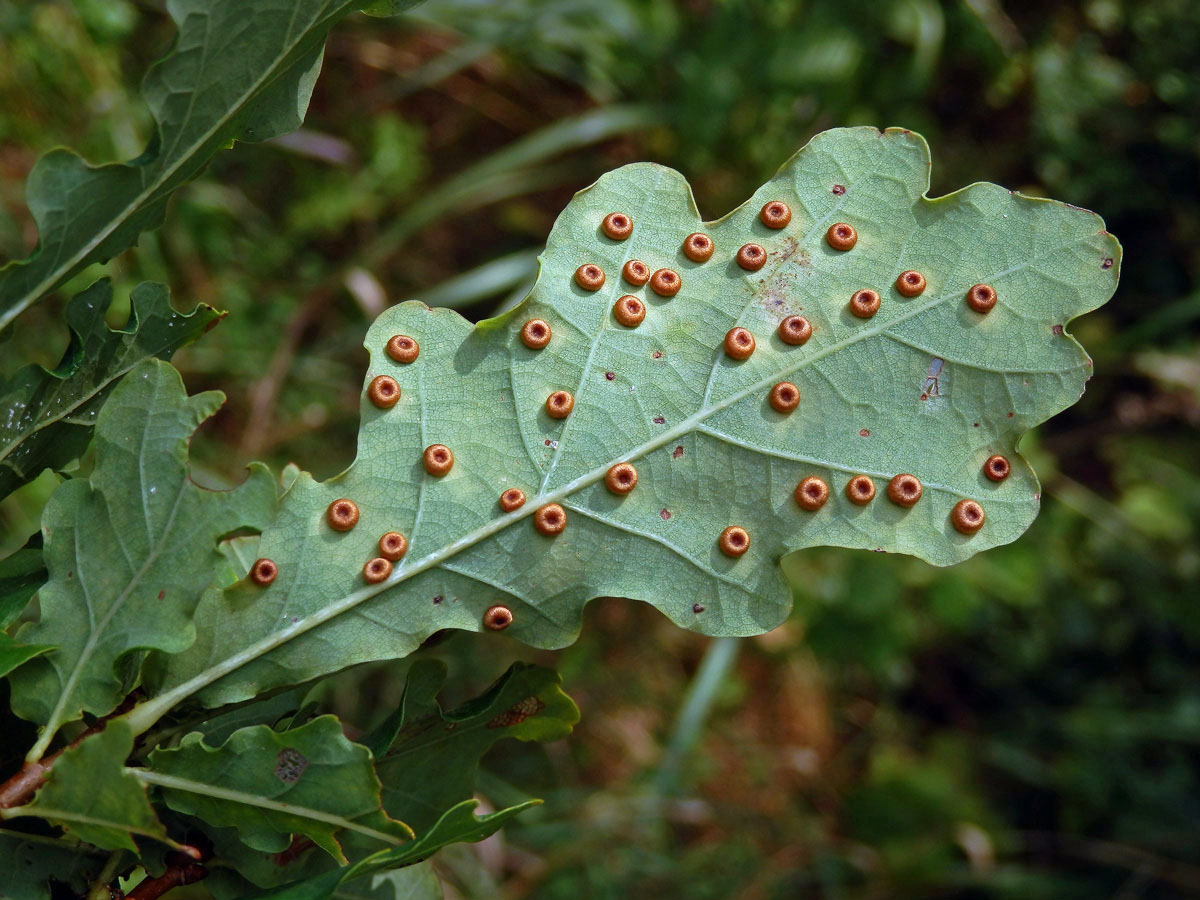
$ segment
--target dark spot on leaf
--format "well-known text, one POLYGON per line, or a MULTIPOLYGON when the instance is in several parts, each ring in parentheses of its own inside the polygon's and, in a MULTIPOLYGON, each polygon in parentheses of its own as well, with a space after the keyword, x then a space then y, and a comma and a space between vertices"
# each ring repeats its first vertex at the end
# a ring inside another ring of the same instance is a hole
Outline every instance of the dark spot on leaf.
POLYGON ((442 603, 444 599, 443 595, 438 595, 433 597, 433 604, 437 605, 442 603))
POLYGON ((298 751, 293 748, 284 748, 277 756, 277 765, 274 771, 275 777, 287 784, 293 784, 297 782, 308 766, 308 760, 298 751))
POLYGON ((661 416, 656 416, 653 420, 654 423, 660 425, 665 424, 665 417, 661 416))
POLYGON ((693 605, 693 613, 698 614, 705 612, 705 607, 698 603, 693 605))
POLYGON ((675 459, 681 458, 684 454, 684 448, 681 444, 673 450, 672 457, 675 459))
POLYGON ((67 574, 67 578, 70 579, 73 577, 73 571, 69 571, 67 574))
POLYGON ((1015 412, 1011 411, 1007 413, 1007 417, 1011 418, 1014 417, 1015 412))
POLYGON ((870 437, 870 430, 864 428, 859 431, 859 437, 870 437))
POLYGON ((160 600, 164 599, 165 595, 165 590, 160 590, 157 595, 157 599, 160 600))
POLYGON ((1102 263, 1102 269, 1106 270, 1112 268, 1114 264, 1114 260, 1110 257, 1106 257, 1102 263))
POLYGON ((920 396, 920 400, 923 401, 927 401, 928 399, 928 394, 923 392, 920 396))
POLYGON ((669 510, 664 508, 660 510, 660 516, 664 521, 669 520, 672 516, 669 510))
POLYGON ((1063 326, 1060 324, 1056 324, 1052 326, 1052 333, 1056 335, 1061 335, 1063 332, 1063 326))
POLYGON ((651 355, 653 359, 660 359, 663 357, 663 353, 659 350, 655 350, 651 355))
POLYGON ((522 700, 509 709, 490 720, 487 724, 487 728, 499 728, 508 727, 519 724, 529 717, 537 714, 545 708, 545 703, 535 696, 530 695, 522 700))
POLYGON ((606 371, 605 376, 607 380, 611 381, 615 379, 615 373, 611 371, 606 371))
POLYGON ((978 422, 974 422, 972 426, 976 428, 980 427, 980 423, 978 422))
POLYGON ((843 185, 839 184, 835 184, 832 188, 832 193, 839 196, 843 195, 846 191, 846 189, 843 185))

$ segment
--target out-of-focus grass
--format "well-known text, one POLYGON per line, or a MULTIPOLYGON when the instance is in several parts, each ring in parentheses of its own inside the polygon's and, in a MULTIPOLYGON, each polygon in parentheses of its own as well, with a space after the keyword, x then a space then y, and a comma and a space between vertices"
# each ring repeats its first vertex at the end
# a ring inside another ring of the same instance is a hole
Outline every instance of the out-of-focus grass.
MULTIPOLYGON (((1073 328, 1095 358, 1096 375, 1081 403, 1025 441, 1044 482, 1044 512, 1023 540, 946 571, 901 558, 817 549, 784 561, 798 588, 796 615, 776 633, 706 656, 707 644, 630 601, 597 601, 578 645, 550 655, 490 636, 456 635, 426 650, 451 664, 451 700, 469 697, 517 656, 557 665, 585 715, 572 741, 547 747, 506 747, 490 758, 480 792, 497 805, 528 791, 549 801, 496 841, 443 854, 441 868, 457 897, 1003 898, 1200 897, 1200 626, 1194 599, 1200 568, 1200 398, 1195 385, 1200 356, 1200 142, 1200 23, 1193 0, 1113 0, 1044 4, 973 0, 540 0, 432 0, 397 22, 353 18, 334 32, 306 128, 282 141, 236 147, 175 199, 165 227, 111 264, 120 296, 143 277, 166 280, 183 307, 201 299, 232 311, 219 328, 176 357, 191 390, 222 388, 230 401, 192 446, 207 482, 236 480, 249 458, 297 462, 326 478, 352 459, 365 326, 384 304, 416 296, 483 318, 520 294, 554 218, 572 193, 609 168, 639 158, 677 166, 692 182, 705 215, 724 214, 817 130, 843 124, 903 125, 923 132, 934 148, 933 194, 985 179, 1099 210, 1127 249, 1121 289, 1112 303, 1073 328)), ((147 134, 135 82, 172 39, 168 20, 155 2, 0 2, 0 259, 24 255, 34 244, 20 183, 39 152, 65 142, 97 161, 137 155, 147 134)), ((361 728, 395 695, 403 664, 366 667, 330 680, 325 702, 361 728)), ((27 360, 52 361, 65 342, 58 301, 27 314, 1 352, 5 373, 27 360)), ((48 482, 0 506, 6 539, 33 529, 48 482)))

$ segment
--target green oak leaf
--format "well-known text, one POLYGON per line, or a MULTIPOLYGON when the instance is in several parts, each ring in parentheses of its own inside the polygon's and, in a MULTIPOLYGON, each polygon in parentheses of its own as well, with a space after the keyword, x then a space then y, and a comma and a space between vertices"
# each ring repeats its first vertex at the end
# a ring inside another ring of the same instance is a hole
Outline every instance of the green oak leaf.
POLYGON ((436 873, 428 861, 396 870, 379 873, 367 878, 357 879, 348 884, 340 885, 332 894, 333 900, 443 900, 444 893, 436 873))
POLYGON ((358 455, 348 470, 323 484, 302 473, 293 479, 256 551, 278 564, 279 577, 266 589, 247 581, 206 595, 196 613, 207 625, 194 646, 166 660, 151 689, 159 694, 130 716, 143 728, 190 694, 213 706, 368 660, 403 656, 442 628, 482 630, 486 610, 501 603, 514 613, 509 635, 539 647, 562 647, 577 634, 588 599, 609 594, 645 600, 681 626, 710 635, 748 635, 775 628, 789 612, 790 592, 777 563, 784 554, 804 547, 839 546, 906 553, 943 566, 1019 537, 1037 514, 1041 487, 1016 445, 1025 431, 1078 400, 1092 363, 1066 329, 1071 319, 1104 303, 1117 284, 1121 248, 1093 212, 982 183, 930 200, 928 147, 919 134, 852 127, 816 136, 744 204, 718 221, 702 222, 684 178, 658 165, 634 164, 607 174, 572 200, 552 229, 535 288, 512 313, 473 326, 456 313, 409 302, 387 309, 369 329, 367 386, 378 376, 394 377, 402 393, 391 408, 377 408, 363 392, 358 455), (409 551, 384 581, 364 584, 363 569, 390 530, 406 534, 409 551), (683 287, 670 299, 622 278, 628 259, 676 271, 683 287), (888 500, 887 481, 901 472, 919 477, 925 494, 909 509, 888 500), (966 498, 982 503, 987 523, 973 536, 955 530, 951 510, 966 498), (829 501, 815 512, 800 508, 793 491, 807 475, 827 482, 829 501), (723 352, 723 339, 737 325, 754 334, 758 350, 740 363, 723 352), (325 509, 339 497, 354 500, 361 514, 351 531, 330 528, 325 509), (426 473, 421 451, 434 443, 450 447, 455 463, 445 478, 426 473), (557 537, 538 533, 533 514, 550 503, 562 505, 568 525, 557 537), (787 345, 776 333, 782 318, 807 316, 814 333, 804 345, 787 345), (628 293, 640 299, 647 315, 636 329, 617 324, 613 303, 628 293), (549 322, 554 336, 542 351, 526 348, 518 332, 533 316, 549 322), (605 489, 610 466, 635 464, 640 480, 626 497, 605 489), (795 383, 802 400, 789 416, 767 403, 774 384, 795 383), (415 363, 396 362, 384 350, 393 335, 409 335, 421 345, 415 363), (874 318, 852 316, 848 301, 861 289, 875 289, 883 300, 874 318), (705 232, 716 247, 710 260, 692 263, 681 248, 692 232, 705 232), (993 286, 1000 299, 987 315, 968 308, 966 294, 978 282, 993 286), (852 504, 843 491, 858 474, 873 479, 879 494, 867 505, 852 504), (635 224, 627 241, 609 239, 600 226, 609 212, 624 212, 635 224), (718 546, 729 525, 748 530, 749 552, 730 558, 718 546), (825 233, 837 222, 857 228, 857 245, 845 253, 831 248, 825 233), (791 223, 776 230, 760 222, 760 208, 773 200, 791 207, 791 223), (548 416, 545 401, 558 389, 574 394, 574 410, 562 420, 548 416), (894 285, 906 269, 921 271, 928 285, 920 296, 904 297, 894 285), (599 266, 607 276, 601 290, 583 290, 572 276, 584 264, 599 266), (984 476, 983 463, 993 453, 1008 457, 1012 474, 998 483, 984 476), (747 272, 734 259, 748 242, 762 246, 765 266, 747 272), (526 504, 504 513, 497 499, 509 487, 525 491, 526 504))
POLYGON ((561 689, 561 677, 551 669, 516 663, 485 694, 449 712, 442 712, 435 698, 445 678, 445 665, 435 661, 420 661, 411 669, 400 710, 363 742, 372 747, 378 760, 376 769, 383 784, 383 804, 388 813, 403 819, 420 834, 434 825, 445 810, 474 795, 475 773, 482 757, 499 739, 514 738, 524 741, 552 741, 568 736, 580 716, 577 706, 561 689))
POLYGON ((29 645, 20 643, 5 633, 0 632, 0 677, 6 675, 24 663, 55 648, 51 645, 29 645))
POLYGON ((66 317, 73 339, 57 370, 51 371, 37 365, 26 366, 0 387, 0 408, 11 412, 0 424, 0 498, 33 478, 46 468, 59 469, 85 451, 99 411, 117 381, 142 360, 152 357, 169 359, 175 350, 197 338, 220 320, 222 314, 202 303, 186 316, 171 309, 168 286, 147 281, 136 286, 130 294, 131 314, 126 329, 109 330, 103 317, 113 298, 111 283, 104 278, 74 297, 66 308, 66 317))
POLYGON ((228 564, 218 548, 218 538, 240 528, 259 528, 272 519, 277 489, 265 467, 254 465, 246 482, 236 490, 220 493, 199 488, 187 476, 187 443, 194 429, 217 409, 223 397, 215 391, 187 398, 179 374, 167 363, 151 359, 138 365, 115 389, 98 417, 95 434, 96 462, 91 478, 66 480, 52 495, 43 514, 44 557, 50 578, 39 593, 41 620, 24 626, 16 635, 24 643, 53 643, 57 649, 24 665, 11 676, 13 711, 46 726, 29 759, 38 759, 59 726, 85 712, 103 716, 113 710, 131 685, 123 684, 113 668, 127 654, 148 648, 178 653, 194 640, 193 610, 204 589, 228 564))
POLYGON ((104 855, 86 852, 87 848, 63 840, 0 830, 0 900, 51 900, 56 894, 55 885, 62 886, 71 891, 72 896, 83 896, 86 892, 89 880, 99 871, 104 862, 104 855))
POLYGON ((159 787, 169 808, 197 817, 214 826, 235 826, 242 841, 255 850, 274 854, 286 850, 295 834, 309 838, 344 865, 348 863, 338 839, 339 831, 351 831, 380 845, 401 845, 412 839, 412 830, 383 814, 379 784, 369 749, 346 739, 335 716, 322 716, 300 727, 277 733, 265 724, 239 729, 219 747, 209 747, 198 732, 186 736, 178 747, 152 752, 148 770, 133 770, 142 781, 159 787))
POLYGON ((479 801, 468 799, 446 811, 431 828, 416 840, 402 847, 380 851, 351 866, 324 874, 298 884, 290 885, 265 895, 259 900, 327 900, 338 895, 343 886, 356 884, 356 880, 418 862, 428 858, 441 848, 453 843, 478 842, 496 832, 508 821, 526 809, 542 802, 535 800, 482 816, 474 816, 474 810, 479 801))
POLYGON ((132 836, 146 836, 172 844, 152 808, 142 783, 124 768, 124 760, 132 753, 135 735, 126 722, 114 721, 102 731, 63 751, 47 774, 47 780, 28 805, 0 811, 0 817, 13 818, 25 815, 35 815, 60 825, 74 836, 103 849, 138 851, 132 836))
POLYGON ((0 630, 7 628, 20 616, 37 590, 46 580, 46 569, 43 561, 41 533, 32 536, 26 546, 0 561, 0 630))
MULTIPOLYGON (((172 52, 148 71, 141 91, 155 121, 155 133, 143 155, 127 163, 92 166, 68 149, 56 149, 39 159, 25 186, 28 205, 39 231, 39 246, 29 258, 0 267, 0 328, 86 266, 110 258, 136 243, 140 232, 159 226, 172 193, 200 173, 212 157, 235 141, 261 141, 293 130, 301 125, 320 66, 327 32, 340 18, 368 4, 362 0, 168 0, 167 10, 180 29, 172 52)), ((415 5, 415 0, 393 0, 370 11, 390 14, 415 5)))

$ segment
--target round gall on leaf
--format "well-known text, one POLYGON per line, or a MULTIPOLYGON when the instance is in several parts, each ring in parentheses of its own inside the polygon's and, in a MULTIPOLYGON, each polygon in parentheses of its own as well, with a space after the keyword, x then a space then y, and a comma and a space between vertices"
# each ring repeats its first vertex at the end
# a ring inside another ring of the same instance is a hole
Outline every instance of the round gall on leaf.
POLYGON ((541 506, 534 514, 534 526, 542 534, 548 536, 559 535, 566 527, 566 517, 564 509, 557 502, 541 506))
POLYGON ((766 261, 767 256, 763 247, 754 243, 747 243, 740 248, 736 256, 736 262, 743 269, 747 271, 756 271, 762 268, 766 261))
POLYGON ((808 319, 799 315, 793 315, 785 318, 779 324, 778 333, 781 340, 788 345, 799 346, 807 342, 812 334, 812 327, 808 319))
POLYGON ((602 230, 607 237, 613 240, 622 241, 628 238, 633 233, 633 221, 627 214, 616 212, 610 212, 603 220, 601 226, 602 230))
POLYGON ((846 223, 835 223, 826 231, 826 242, 832 249, 843 252, 848 251, 856 245, 858 238, 856 230, 850 225, 846 223))
POLYGON ((682 285, 682 280, 678 273, 670 269, 658 269, 650 279, 650 287, 657 294, 664 297, 673 297, 680 289, 682 285))
POLYGON ((723 530, 718 540, 719 549, 728 557, 740 557, 748 551, 750 544, 750 538, 747 530, 739 526, 729 526, 723 530))
POLYGON ((428 474, 437 477, 442 477, 449 473, 453 466, 454 460, 453 454, 447 446, 439 444, 434 444, 426 448, 423 454, 423 464, 428 474))
POLYGON ((390 358, 399 363, 406 364, 412 364, 419 356, 419 346, 416 340, 409 336, 397 334, 390 338, 385 348, 386 352, 390 358))
POLYGON ((739 361, 747 359, 754 353, 756 345, 754 337, 747 329, 740 327, 735 327, 726 334, 723 345, 725 353, 731 358, 739 361))
POLYGON ((635 259, 631 259, 626 262, 622 269, 622 277, 629 283, 637 287, 643 286, 650 280, 651 274, 650 270, 646 263, 635 259))
POLYGON ((330 527, 337 531, 345 532, 350 530, 357 524, 360 514, 358 506, 351 500, 343 497, 332 502, 328 507, 326 513, 326 518, 330 527))
POLYGON ((859 475, 850 479, 845 488, 846 496, 856 505, 866 505, 874 499, 876 492, 875 484, 869 476, 859 475))
POLYGON ((815 476, 807 476, 797 486, 794 492, 794 498, 797 504, 807 511, 815 511, 821 508, 827 501, 829 497, 829 487, 823 479, 815 476))
POLYGON ((705 262, 711 258, 715 249, 713 241, 708 235, 698 232, 690 234, 684 241, 682 249, 686 257, 693 262, 701 263, 705 262))
POLYGON ((767 227, 774 229, 784 228, 790 222, 792 215, 791 211, 787 204, 778 200, 768 202, 761 208, 759 216, 761 222, 767 227))
POLYGON ((499 631, 504 629, 511 625, 514 617, 511 611, 507 606, 500 605, 496 605, 489 608, 485 613, 483 619, 484 626, 491 630, 499 631))
POLYGON ((605 284, 605 274, 599 265, 588 263, 578 267, 575 272, 574 279, 577 285, 584 290, 593 291, 599 290, 605 284))

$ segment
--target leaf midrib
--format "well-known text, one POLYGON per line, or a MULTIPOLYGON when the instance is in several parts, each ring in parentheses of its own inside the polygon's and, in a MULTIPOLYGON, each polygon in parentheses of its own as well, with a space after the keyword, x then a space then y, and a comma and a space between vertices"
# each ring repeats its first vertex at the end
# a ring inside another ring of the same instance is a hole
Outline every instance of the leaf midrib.
POLYGON ((178 776, 168 775, 141 768, 127 767, 124 772, 147 784, 227 801, 320 822, 339 828, 356 832, 394 846, 404 845, 408 840, 360 824, 351 819, 307 807, 276 801, 262 796, 234 790, 178 776))
MULTIPOLYGON (((238 114, 295 59, 297 49, 308 35, 348 13, 356 4, 356 0, 344 0, 336 9, 300 32, 298 36, 264 73, 223 116, 219 117, 207 131, 185 148, 174 164, 163 168, 155 179, 149 183, 95 235, 64 262, 61 257, 57 259, 49 274, 0 315, 0 330, 54 287, 56 281, 67 271, 84 259, 119 228, 135 212, 149 200, 191 160, 238 114)), ((31 263, 32 259, 12 263, 19 266, 31 263)))
MULTIPOLYGON (((400 565, 389 578, 375 585, 365 586, 241 650, 172 689, 140 705, 125 716, 138 733, 147 729, 178 702, 247 664, 362 603, 431 568, 532 514, 543 505, 559 501, 602 479, 610 466, 616 462, 636 460, 692 431, 706 419, 786 376, 848 347, 885 333, 888 329, 962 294, 957 291, 943 293, 896 316, 816 351, 697 412, 616 460, 609 461, 548 493, 540 493, 517 510, 498 517, 406 566, 400 565)), ((1038 261, 1084 241, 1086 236, 1079 236, 1066 243, 982 279, 989 283, 1026 269, 1038 261)))

